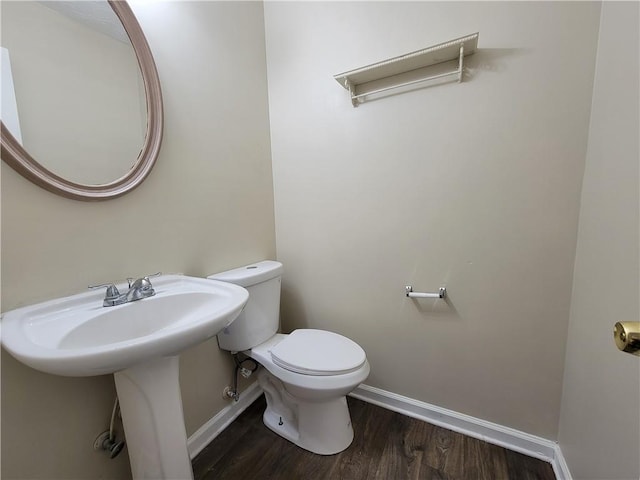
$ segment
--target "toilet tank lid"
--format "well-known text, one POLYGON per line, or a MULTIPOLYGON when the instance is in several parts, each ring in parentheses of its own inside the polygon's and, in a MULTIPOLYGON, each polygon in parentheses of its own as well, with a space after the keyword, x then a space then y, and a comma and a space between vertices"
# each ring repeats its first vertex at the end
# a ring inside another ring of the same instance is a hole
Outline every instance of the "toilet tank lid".
POLYGON ((206 278, 235 284, 244 287, 255 285, 282 275, 283 269, 282 263, 276 261, 266 260, 257 263, 211 275, 206 278))

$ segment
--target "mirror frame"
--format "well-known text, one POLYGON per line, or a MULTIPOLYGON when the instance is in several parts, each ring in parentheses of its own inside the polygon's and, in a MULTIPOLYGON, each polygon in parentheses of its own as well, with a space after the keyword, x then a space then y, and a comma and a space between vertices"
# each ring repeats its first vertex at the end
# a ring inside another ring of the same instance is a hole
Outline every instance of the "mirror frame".
POLYGON ((1 120, 1 156, 4 161, 21 175, 44 189, 67 198, 84 201, 99 201, 119 197, 139 186, 149 174, 157 159, 161 144, 163 132, 163 104, 159 78, 152 54, 141 27, 126 0, 107 0, 109 4, 121 22, 132 44, 142 76, 145 92, 147 119, 147 127, 143 145, 136 162, 128 173, 115 181, 101 185, 86 185, 72 182, 55 174, 43 166, 32 157, 15 138, 1 120))

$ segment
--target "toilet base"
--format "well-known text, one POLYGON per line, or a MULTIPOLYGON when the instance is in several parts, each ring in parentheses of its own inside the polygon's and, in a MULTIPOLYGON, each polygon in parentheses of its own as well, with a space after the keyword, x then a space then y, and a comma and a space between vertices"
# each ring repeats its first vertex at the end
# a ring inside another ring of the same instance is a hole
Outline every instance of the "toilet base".
POLYGON ((295 398, 285 391, 283 383, 262 369, 259 375, 259 382, 265 392, 267 407, 263 415, 264 424, 272 431, 302 448, 316 454, 325 455, 330 455, 338 453, 349 447, 353 440, 354 435, 347 403, 345 396, 317 402, 309 402, 295 398))

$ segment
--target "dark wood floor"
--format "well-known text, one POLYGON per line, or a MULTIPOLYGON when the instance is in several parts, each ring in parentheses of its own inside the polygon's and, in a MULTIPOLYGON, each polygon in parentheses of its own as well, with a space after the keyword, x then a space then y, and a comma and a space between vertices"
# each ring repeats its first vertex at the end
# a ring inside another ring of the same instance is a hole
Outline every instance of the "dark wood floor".
POLYGON ((264 395, 257 400, 193 460, 195 480, 260 480, 264 479, 305 480, 327 479, 362 480, 369 479, 392 480, 413 479, 454 480, 556 480, 550 464, 521 454, 354 399, 348 398, 355 436, 352 446, 337 455, 327 456, 314 455, 290 443, 269 430, 262 422, 262 414, 265 408, 264 395))

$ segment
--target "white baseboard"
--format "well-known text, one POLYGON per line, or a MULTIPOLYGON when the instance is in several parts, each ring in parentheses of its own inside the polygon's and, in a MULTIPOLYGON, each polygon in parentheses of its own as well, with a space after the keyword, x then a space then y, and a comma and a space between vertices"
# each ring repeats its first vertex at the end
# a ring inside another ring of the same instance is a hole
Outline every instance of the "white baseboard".
POLYGON ((572 480, 572 477, 569 468, 563 455, 559 445, 556 443, 555 456, 551 463, 555 473, 557 480, 572 480))
POLYGON ((406 397, 377 388, 362 384, 353 391, 350 396, 381 407, 475 438, 533 457, 546 461, 551 463, 558 480, 572 480, 560 448, 556 442, 507 427, 406 397))
POLYGON ((187 443, 187 447, 191 460, 214 439, 263 393, 263 392, 256 381, 242 392, 238 401, 232 403, 223 409, 208 421, 188 438, 187 443))

